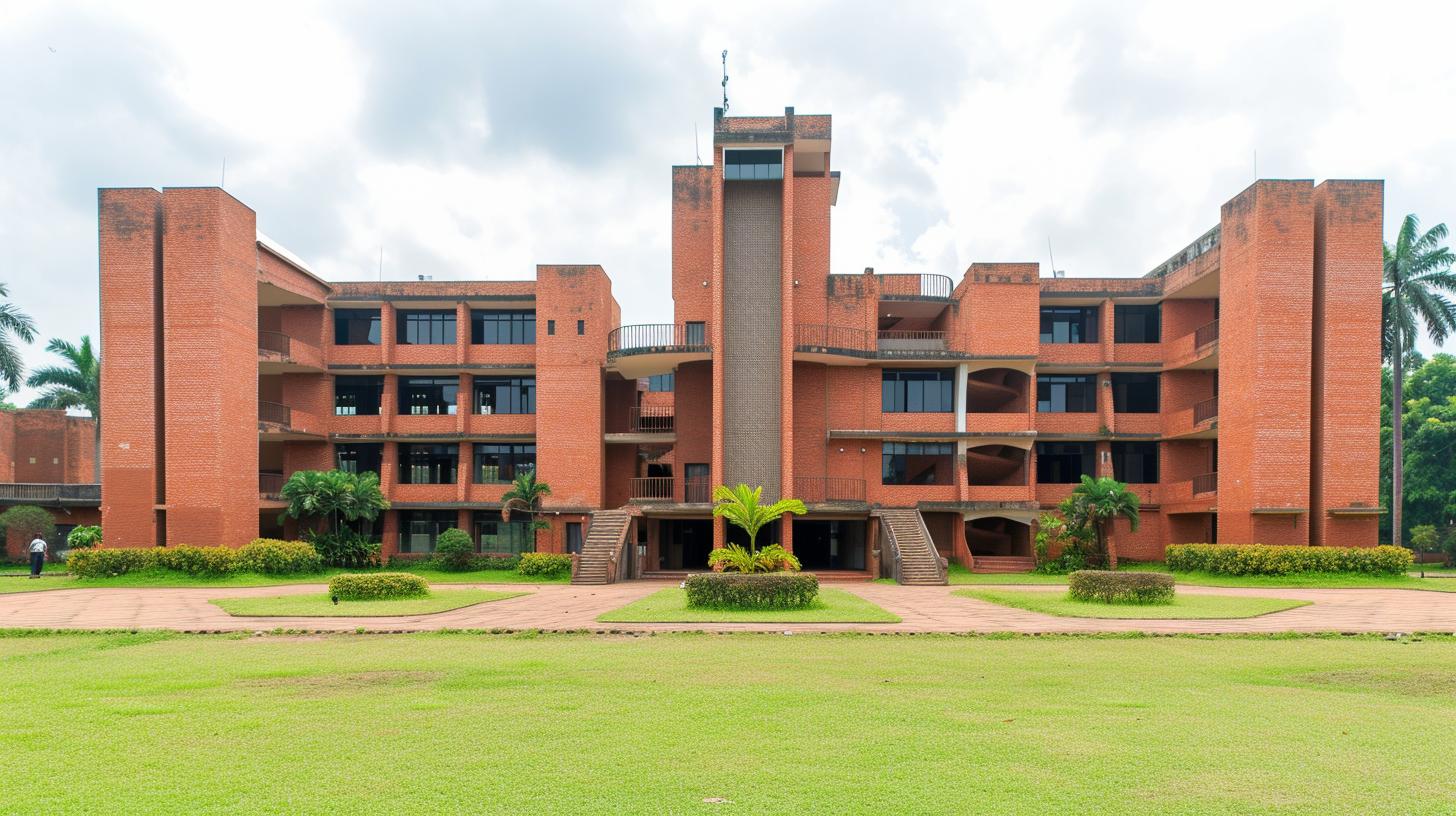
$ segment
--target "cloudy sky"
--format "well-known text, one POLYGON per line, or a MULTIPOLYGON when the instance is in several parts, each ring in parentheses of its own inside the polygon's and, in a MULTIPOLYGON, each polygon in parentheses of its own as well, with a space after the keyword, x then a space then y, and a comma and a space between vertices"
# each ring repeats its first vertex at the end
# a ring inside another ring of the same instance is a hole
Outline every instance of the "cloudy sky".
MULTIPOLYGON (((0 6, 0 278, 48 338, 97 333, 96 187, 217 185, 255 208, 261 228, 333 280, 377 278, 382 247, 385 278, 521 279, 538 263, 602 263, 612 277, 625 323, 669 320, 669 168, 707 149, 723 49, 728 49, 733 114, 832 113, 835 166, 845 177, 833 219, 833 270, 961 273, 972 260, 1047 260, 1050 238, 1058 265, 1073 276, 1136 276, 1148 270, 1216 223, 1220 204, 1260 177, 1386 179, 1386 237, 1406 212, 1456 224, 1456 63, 1450 47, 1456 4, 1256 3, 789 3, 214 3, 34 4, 10 0, 0 6)), ((25 354, 31 366, 47 361, 40 341, 25 354)))

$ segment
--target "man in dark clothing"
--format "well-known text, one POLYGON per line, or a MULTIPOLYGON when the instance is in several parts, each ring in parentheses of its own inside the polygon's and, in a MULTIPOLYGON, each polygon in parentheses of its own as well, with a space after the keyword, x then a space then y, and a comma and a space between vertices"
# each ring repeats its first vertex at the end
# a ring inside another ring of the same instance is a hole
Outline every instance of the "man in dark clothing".
POLYGON ((30 579, 39 578, 42 570, 46 555, 47 549, 47 543, 38 533, 35 538, 30 542, 29 546, 30 566, 31 570, 30 579))

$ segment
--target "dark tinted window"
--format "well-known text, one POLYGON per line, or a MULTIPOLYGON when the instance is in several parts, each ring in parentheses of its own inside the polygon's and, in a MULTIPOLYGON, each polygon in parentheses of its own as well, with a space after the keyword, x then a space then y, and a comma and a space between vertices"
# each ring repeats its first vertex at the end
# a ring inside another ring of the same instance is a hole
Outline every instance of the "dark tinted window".
POLYGON ((1087 413, 1096 412, 1096 375, 1037 375, 1038 412, 1047 413, 1087 413))
POLYGON ((399 414, 423 415, 440 414, 453 414, 457 413, 458 377, 439 378, 429 377, 414 377, 399 379, 399 414))
POLYGON ((405 484, 454 484, 457 480, 458 454, 458 444, 436 444, 402 443, 399 448, 400 483, 405 484))
POLYGON ((336 467, 340 470, 352 473, 360 473, 369 472, 380 473, 382 462, 382 451, 383 445, 378 443, 363 443, 359 444, 341 444, 335 446, 336 458, 336 467))
POLYGON ((1159 375, 1152 373, 1113 373, 1111 377, 1115 413, 1158 413, 1160 397, 1159 390, 1159 375))
POLYGON ((381 309, 334 309, 335 345, 378 345, 381 341, 381 309))
POLYGON ((1095 476, 1095 444, 1090 442, 1041 442, 1036 444, 1037 469, 1037 481, 1041 483, 1054 484, 1079 483, 1082 475, 1095 476))
POLYGON ((534 377, 477 377, 474 381, 474 412, 478 414, 534 414, 536 410, 536 381, 534 377))
POLYGON ((674 391, 675 385, 675 373, 665 373, 667 374, 653 375, 648 378, 648 392, 670 392, 674 391))
POLYGON ((335 402, 335 414, 341 416, 364 415, 379 415, 384 379, 380 376, 336 376, 334 380, 335 402))
POLYGON ((474 517, 477 551, 483 554, 494 555, 514 555, 535 550, 534 535, 531 530, 529 521, 520 514, 514 514, 509 522, 502 521, 499 511, 475 511, 474 517))
POLYGON ((724 151, 724 180, 777 180, 783 178, 783 152, 777 149, 729 149, 724 151))
POLYGON ((398 312, 397 342, 403 344, 452 344, 456 342, 456 314, 454 310, 415 310, 398 312))
POLYGON ((950 443, 909 443, 888 441, 882 444, 882 483, 888 485, 931 484, 953 484, 954 446, 950 443))
POLYGON ((1093 343, 1098 341, 1098 306, 1088 307, 1042 307, 1040 311, 1040 343, 1093 343))
POLYGON ((458 519, 455 511, 440 511, 415 510, 411 511, 400 511, 400 551, 404 553, 423 553, 434 552, 437 536, 445 530, 456 526, 458 519))
POLYGON ((536 318, 534 310, 472 310, 472 344, 535 344, 536 318))
POLYGON ((1115 305, 1114 310, 1114 343, 1157 343, 1161 341, 1160 322, 1160 303, 1150 305, 1115 305))
POLYGON ((954 412, 954 398, 953 393, 954 369, 884 369, 882 373, 882 411, 887 412, 954 412))
POLYGON ((1159 477, 1158 446, 1156 442, 1115 442, 1111 442, 1111 454, 1115 480, 1128 483, 1141 484, 1158 483, 1159 477))
POLYGON ((536 449, 534 445, 492 444, 476 443, 474 447, 474 481, 481 484, 502 483, 509 483, 518 475, 535 471, 536 449))

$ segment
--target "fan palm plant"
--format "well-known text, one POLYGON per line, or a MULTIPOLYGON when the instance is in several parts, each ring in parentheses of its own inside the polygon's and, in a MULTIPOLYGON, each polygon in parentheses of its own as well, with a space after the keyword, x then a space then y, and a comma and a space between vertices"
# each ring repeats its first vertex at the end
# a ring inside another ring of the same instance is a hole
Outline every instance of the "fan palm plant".
POLYGON ((502 494, 502 503, 501 514, 503 522, 508 522, 512 512, 518 510, 526 514, 533 532, 549 529, 549 523, 536 518, 542 498, 552 495, 550 484, 537 480, 533 470, 517 474, 508 489, 502 494))
POLYGON ((756 537, 761 528, 789 513, 802 515, 808 512, 800 499, 783 499, 768 505, 761 504, 762 486, 751 488, 744 483, 732 488, 724 485, 717 486, 713 494, 714 507, 713 512, 714 517, 724 517, 730 522, 746 531, 749 537, 749 555, 757 553, 756 537))
POLYGON ((8 297, 8 286, 0 282, 0 382, 4 383, 8 391, 14 391, 21 387, 24 365, 13 339, 18 339, 27 344, 33 342, 35 335, 35 327, 33 319, 22 312, 12 303, 2 300, 8 297))
POLYGON ((1392 494, 1391 515, 1393 544, 1403 545, 1403 473, 1404 363, 1414 348, 1421 323, 1425 326, 1427 337, 1439 345, 1456 329, 1456 306, 1446 295, 1456 293, 1456 274, 1451 270, 1456 257, 1449 248, 1442 245, 1449 233, 1445 224, 1438 224, 1422 233, 1416 215, 1408 214, 1403 220, 1394 245, 1384 244, 1384 285, 1382 309, 1382 353, 1392 366, 1392 494))
POLYGON ((1062 501, 1059 507, 1071 527, 1092 530, 1098 553, 1107 553, 1109 569, 1117 569, 1116 543, 1110 539, 1111 524, 1118 518, 1128 518, 1133 532, 1138 529, 1140 521, 1140 499, 1135 492, 1128 490, 1127 485, 1110 477, 1093 478, 1083 474, 1080 484, 1074 488, 1072 494, 1062 501))
POLYGON ((99 484, 101 471, 100 428, 101 419, 100 410, 100 361, 94 350, 89 336, 82 336, 79 346, 55 337, 48 343, 46 350, 65 359, 66 365, 48 366, 33 371, 26 381, 30 387, 43 389, 29 407, 38 408, 85 410, 95 421, 95 478, 99 484))

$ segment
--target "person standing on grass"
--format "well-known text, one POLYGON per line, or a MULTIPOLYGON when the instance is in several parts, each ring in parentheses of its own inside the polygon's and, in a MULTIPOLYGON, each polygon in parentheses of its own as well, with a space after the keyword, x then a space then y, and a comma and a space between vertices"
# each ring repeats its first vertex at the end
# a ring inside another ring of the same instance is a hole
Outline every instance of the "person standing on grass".
POLYGON ((31 571, 30 578, 39 578, 42 570, 47 550, 47 543, 38 533, 29 545, 30 567, 31 571))

